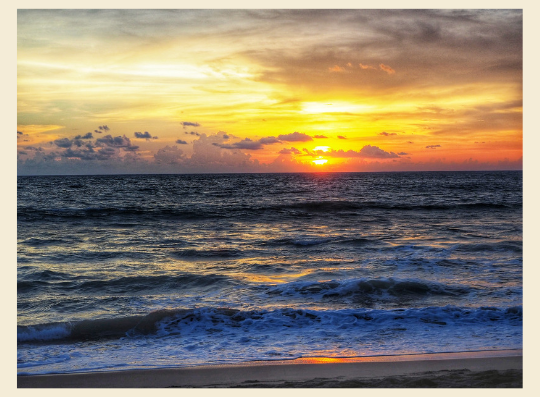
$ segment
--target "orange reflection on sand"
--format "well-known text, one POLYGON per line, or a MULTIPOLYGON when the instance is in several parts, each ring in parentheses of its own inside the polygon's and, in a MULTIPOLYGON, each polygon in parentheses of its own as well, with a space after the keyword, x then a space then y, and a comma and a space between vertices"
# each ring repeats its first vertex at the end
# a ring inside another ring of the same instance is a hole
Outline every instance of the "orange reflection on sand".
MULTIPOLYGON (((423 356, 425 360, 426 355, 406 355, 388 356, 376 356, 354 357, 313 357, 301 358, 291 361, 295 364, 315 364, 350 363, 373 362, 388 362, 413 360, 418 359, 418 360, 423 356)), ((430 359, 428 354, 426 359, 430 359)))
POLYGON ((297 362, 313 364, 337 363, 351 362, 351 358, 342 358, 322 357, 313 357, 309 358, 302 358, 295 360, 297 362))
POLYGON ((353 357, 334 357, 316 357, 300 358, 290 361, 284 361, 281 363, 306 364, 318 364, 341 363, 382 362, 424 361, 435 360, 440 360, 474 358, 503 357, 514 356, 518 356, 522 354, 522 349, 514 350, 482 351, 473 352, 437 353, 416 354, 412 353, 408 353, 396 355, 392 355, 353 357))

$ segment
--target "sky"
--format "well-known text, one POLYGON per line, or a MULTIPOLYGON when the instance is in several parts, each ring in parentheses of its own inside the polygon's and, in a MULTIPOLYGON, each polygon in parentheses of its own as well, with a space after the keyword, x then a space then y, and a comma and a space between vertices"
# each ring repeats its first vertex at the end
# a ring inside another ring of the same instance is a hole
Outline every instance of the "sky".
POLYGON ((523 145, 522 105, 523 17, 522 10, 296 10, 17 10, 17 174, 57 174, 160 173, 469 170, 522 169, 523 145))

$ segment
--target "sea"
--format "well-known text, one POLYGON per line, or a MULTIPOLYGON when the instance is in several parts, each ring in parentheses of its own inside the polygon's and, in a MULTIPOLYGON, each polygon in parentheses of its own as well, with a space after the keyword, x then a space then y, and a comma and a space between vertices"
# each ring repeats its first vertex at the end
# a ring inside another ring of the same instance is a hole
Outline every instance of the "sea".
POLYGON ((288 360, 311 357, 355 357, 519 349, 523 347, 522 171, 499 172, 433 172, 60 176, 18 176, 17 186, 17 375, 90 372, 228 364, 258 360, 288 360))

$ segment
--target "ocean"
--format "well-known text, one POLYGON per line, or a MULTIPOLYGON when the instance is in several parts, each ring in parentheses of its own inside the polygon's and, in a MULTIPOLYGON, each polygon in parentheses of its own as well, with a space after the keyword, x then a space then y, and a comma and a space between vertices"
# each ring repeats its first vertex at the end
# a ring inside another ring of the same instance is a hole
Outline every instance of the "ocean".
POLYGON ((441 172, 80 176, 18 176, 17 181, 17 374, 71 373, 223 364, 259 360, 287 360, 302 357, 349 357, 513 349, 522 349, 522 264, 522 172, 441 172))

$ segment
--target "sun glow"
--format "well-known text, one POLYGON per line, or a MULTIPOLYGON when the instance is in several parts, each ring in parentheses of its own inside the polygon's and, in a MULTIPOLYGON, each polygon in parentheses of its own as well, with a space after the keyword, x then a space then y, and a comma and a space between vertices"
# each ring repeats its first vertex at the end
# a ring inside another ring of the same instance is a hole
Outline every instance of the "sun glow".
POLYGON ((322 165, 327 163, 328 160, 326 159, 315 159, 317 160, 313 160, 312 162, 318 165, 322 165))
POLYGON ((357 104, 345 102, 333 102, 329 103, 311 102, 302 102, 302 108, 301 113, 313 114, 326 113, 359 113, 368 111, 373 109, 374 107, 369 105, 357 104))
POLYGON ((313 149, 315 151, 319 151, 326 152, 331 148, 328 146, 318 146, 313 149))
MULTIPOLYGON (((181 12, 137 10, 116 13, 109 10, 26 10, 17 11, 17 145, 21 158, 16 170, 20 173, 46 172, 48 161, 62 173, 100 173, 105 164, 100 159, 111 159, 110 172, 129 173, 146 171, 146 161, 161 172, 281 172, 402 171, 406 170, 523 168, 522 51, 511 39, 522 21, 521 11, 486 11, 504 40, 497 40, 490 24, 473 25, 462 15, 433 10, 433 16, 445 22, 450 41, 470 34, 470 45, 448 46, 445 59, 434 58, 419 36, 406 41, 382 40, 375 46, 365 45, 381 34, 378 26, 356 24, 354 15, 372 14, 365 10, 317 11, 317 26, 301 11, 262 10, 256 14, 218 10, 185 10, 181 12), (475 78, 447 73, 447 59, 459 59, 461 70, 481 70, 495 64, 515 65, 475 74, 475 78), (499 44, 477 53, 477 46, 489 39, 499 44), (280 16, 285 16, 296 27, 294 38, 280 16), (105 135, 131 145, 120 147, 104 139, 105 135), (134 131, 148 131, 153 139, 138 139, 134 131), (203 14, 212 24, 196 23, 203 14), (106 133, 96 129, 101 123, 111 129, 106 133), (75 166, 75 158, 92 169, 75 166), (249 49, 265 47, 264 54, 249 49), (291 54, 307 54, 296 60, 291 54), (333 48, 340 51, 323 57, 333 48), (319 48, 321 53, 313 54, 312 48, 319 48), (263 17, 264 29, 258 27, 263 17)), ((420 24, 425 16, 421 13, 393 10, 387 13, 372 12, 387 22, 404 21, 403 26, 420 24)), ((480 22, 485 11, 471 12, 480 22)))

